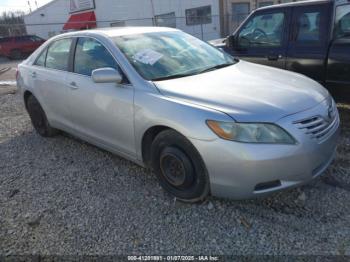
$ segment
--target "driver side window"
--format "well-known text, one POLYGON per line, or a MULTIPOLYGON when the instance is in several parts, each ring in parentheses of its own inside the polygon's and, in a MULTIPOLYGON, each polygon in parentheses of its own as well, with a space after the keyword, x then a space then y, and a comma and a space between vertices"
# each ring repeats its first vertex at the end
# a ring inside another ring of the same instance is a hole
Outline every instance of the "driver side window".
POLYGON ((245 25, 240 32, 238 36, 238 43, 239 47, 247 48, 248 47, 260 47, 265 48, 274 47, 278 47, 282 45, 283 37, 283 31, 285 16, 283 12, 277 12, 279 13, 274 13, 257 15, 248 21, 245 25))

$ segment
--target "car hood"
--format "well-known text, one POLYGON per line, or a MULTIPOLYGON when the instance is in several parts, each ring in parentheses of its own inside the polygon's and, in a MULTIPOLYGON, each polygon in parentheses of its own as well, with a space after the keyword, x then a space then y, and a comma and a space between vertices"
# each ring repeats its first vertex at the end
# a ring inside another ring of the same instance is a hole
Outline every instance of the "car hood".
POLYGON ((235 65, 209 72, 191 76, 169 80, 154 82, 158 89, 163 95, 210 108, 226 113, 238 122, 249 122, 253 121, 262 122, 274 122, 283 117, 289 115, 306 110, 315 106, 325 99, 329 96, 328 91, 316 82, 302 75, 274 68, 241 61, 235 64, 235 65))

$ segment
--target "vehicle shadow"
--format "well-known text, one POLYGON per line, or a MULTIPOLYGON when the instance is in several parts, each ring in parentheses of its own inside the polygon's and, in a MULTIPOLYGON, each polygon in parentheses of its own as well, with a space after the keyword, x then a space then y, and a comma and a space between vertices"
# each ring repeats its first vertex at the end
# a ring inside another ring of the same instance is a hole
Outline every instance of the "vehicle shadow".
MULTIPOLYGON (((0 144, 0 151, 10 152, 11 158, 6 154, 0 157, 1 163, 0 168, 3 174, 2 178, 9 176, 17 170, 17 165, 23 166, 28 163, 26 173, 35 180, 40 173, 50 174, 52 172, 68 176, 62 179, 67 182, 71 179, 81 179, 100 180, 99 190, 92 190, 99 195, 126 191, 122 188, 127 184, 133 190, 125 193, 124 197, 133 196, 137 191, 142 199, 142 192, 149 196, 160 197, 159 201, 177 201, 161 189, 152 171, 141 167, 129 161, 63 132, 55 138, 42 138, 32 130, 24 133, 0 144), (122 176, 123 184, 113 184, 114 191, 108 191, 111 185, 101 180, 100 172, 104 172, 106 176, 111 176, 105 180, 109 181, 111 177, 122 176), (75 177, 70 173, 74 170, 75 177), (20 160, 19 164, 16 159, 20 160)), ((316 179, 308 185, 274 194, 269 197, 237 201, 233 200, 210 197, 203 202, 192 206, 202 206, 209 202, 217 203, 222 206, 247 210, 247 207, 255 207, 249 211, 252 215, 257 207, 285 214, 306 215, 310 216, 309 209, 313 209, 310 198, 318 202, 328 198, 329 190, 343 190, 350 191, 346 182, 340 183, 337 179, 345 174, 338 174, 340 168, 348 168, 350 163, 339 164, 343 156, 339 152, 334 162, 322 177, 316 179)), ((348 158, 350 153, 341 143, 337 151, 345 151, 348 158)), ((312 215, 316 216, 320 212, 315 209, 312 215)), ((62 182, 62 191, 66 185, 62 182)), ((183 204, 182 206, 191 206, 191 204, 183 204)))

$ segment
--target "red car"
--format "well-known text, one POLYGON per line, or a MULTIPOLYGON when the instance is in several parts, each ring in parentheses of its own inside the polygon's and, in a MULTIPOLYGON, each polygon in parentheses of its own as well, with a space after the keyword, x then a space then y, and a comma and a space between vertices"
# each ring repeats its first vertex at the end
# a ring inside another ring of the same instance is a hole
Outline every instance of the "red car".
POLYGON ((45 42, 45 40, 37 36, 33 35, 27 35, 23 36, 17 36, 0 38, 0 55, 8 57, 12 59, 20 59, 23 55, 32 53, 32 52, 45 42))

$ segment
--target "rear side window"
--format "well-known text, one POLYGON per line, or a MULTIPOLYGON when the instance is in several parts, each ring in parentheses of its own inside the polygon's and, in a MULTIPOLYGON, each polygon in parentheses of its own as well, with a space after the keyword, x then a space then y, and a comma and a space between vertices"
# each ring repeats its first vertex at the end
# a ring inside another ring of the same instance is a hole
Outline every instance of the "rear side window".
POLYGON ((319 12, 306 12, 299 15, 297 25, 298 26, 297 31, 297 37, 296 41, 299 42, 305 43, 310 42, 316 42, 320 41, 321 30, 320 25, 321 17, 321 13, 319 12))
POLYGON ((44 40, 43 39, 39 37, 35 36, 30 36, 30 40, 35 42, 39 42, 44 40))
POLYGON ((350 36, 350 5, 341 5, 343 6, 338 6, 336 10, 336 16, 335 33, 336 38, 350 36))
POLYGON ((327 18, 329 14, 329 10, 323 5, 316 5, 318 6, 297 7, 293 12, 293 22, 294 26, 293 31, 293 40, 297 46, 315 46, 319 47, 327 45, 327 37, 329 25, 329 19, 327 18))
POLYGON ((37 59, 34 63, 34 65, 40 66, 44 67, 45 65, 45 61, 47 52, 47 48, 45 48, 45 50, 41 52, 41 53, 37 59))
POLYGON ((92 71, 99 68, 108 67, 118 69, 117 63, 105 47, 99 42, 91 38, 79 38, 76 48, 74 64, 74 72, 82 75, 91 76, 92 71))
POLYGON ((46 67, 65 71, 68 71, 68 65, 70 49, 72 43, 72 39, 62 39, 54 42, 50 45, 47 52, 46 63, 46 67))
POLYGON ((12 38, 6 37, 2 38, 0 38, 0 43, 2 43, 11 42, 12 40, 12 38))
POLYGON ((15 41, 18 42, 23 42, 31 40, 30 39, 30 37, 28 36, 21 36, 19 37, 15 37, 15 41))

